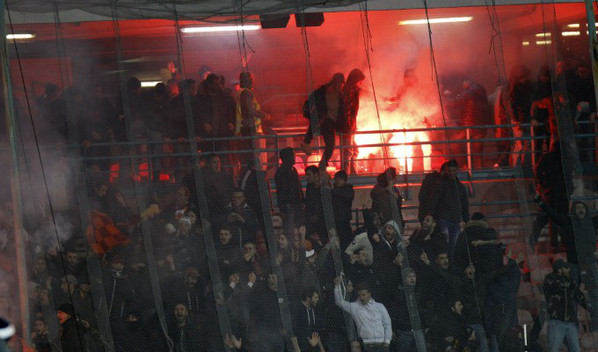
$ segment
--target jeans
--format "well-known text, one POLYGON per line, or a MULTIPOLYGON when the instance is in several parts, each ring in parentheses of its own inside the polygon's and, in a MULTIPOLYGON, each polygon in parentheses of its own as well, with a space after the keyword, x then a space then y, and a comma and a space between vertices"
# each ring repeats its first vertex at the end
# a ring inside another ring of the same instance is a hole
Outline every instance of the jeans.
MULTIPOLYGON (((598 307, 598 269, 595 264, 585 263, 580 263, 580 272, 581 282, 583 282, 585 286, 588 291, 588 299, 590 304, 594 307, 598 307)), ((593 332, 598 330, 598 311, 595 309, 589 309, 590 317, 590 327, 593 332)))
POLYGON ((389 352, 389 346, 381 343, 376 343, 378 344, 364 344, 364 351, 367 352, 389 352))
POLYGON ((482 325, 483 324, 475 324, 473 325, 469 325, 470 328, 475 332, 476 338, 476 342, 478 346, 478 351, 481 352, 489 352, 488 343, 486 336, 485 331, 482 325))
MULTIPOLYGON (((320 133, 324 140, 325 148, 319 166, 321 169, 326 167, 333 153, 335 145, 335 126, 336 122, 327 118, 320 122, 320 133)), ((304 143, 310 144, 313 137, 313 133, 311 123, 304 138, 304 143)))
POLYGON ((340 142, 342 149, 340 150, 341 154, 341 169, 349 174, 356 174, 355 163, 355 159, 358 154, 358 149, 355 147, 354 134, 349 132, 350 133, 344 133, 340 135, 340 142))
POLYGON ((523 128, 519 126, 515 126, 513 129, 513 137, 518 138, 513 142, 513 146, 511 158, 511 167, 527 167, 531 165, 531 154, 529 145, 530 145, 529 141, 530 133, 528 127, 523 128))
POLYGON ((449 254, 450 262, 453 262, 455 247, 457 241, 461 230, 459 223, 455 223, 442 219, 437 220, 437 225, 439 228, 440 232, 446 234, 448 239, 449 245, 449 254))
POLYGON ((580 352, 580 345, 578 337, 578 322, 565 322, 554 319, 549 321, 547 333, 548 347, 549 352, 559 352, 561 345, 564 341, 569 352, 580 352))

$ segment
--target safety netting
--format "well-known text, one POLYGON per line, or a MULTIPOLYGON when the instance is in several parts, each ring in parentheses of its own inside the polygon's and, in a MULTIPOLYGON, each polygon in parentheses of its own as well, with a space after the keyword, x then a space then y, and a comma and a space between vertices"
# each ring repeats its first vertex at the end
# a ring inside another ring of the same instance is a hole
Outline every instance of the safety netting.
POLYGON ((598 350, 595 332, 598 309, 596 250, 596 100, 593 77, 598 74, 590 48, 596 37, 592 3, 543 3, 503 6, 487 3, 456 9, 428 8, 370 12, 367 1, 358 3, 358 10, 332 13, 305 12, 314 3, 273 1, 269 11, 249 2, 232 2, 219 8, 199 8, 187 1, 144 6, 139 2, 98 2, 88 11, 110 17, 110 21, 66 22, 63 15, 78 6, 53 0, 31 10, 52 14, 53 23, 12 23, 12 2, 4 3, 2 62, 3 94, 2 126, 0 212, 0 315, 15 326, 15 334, 0 326, 0 336, 13 351, 179 351, 331 351, 519 351, 598 350))

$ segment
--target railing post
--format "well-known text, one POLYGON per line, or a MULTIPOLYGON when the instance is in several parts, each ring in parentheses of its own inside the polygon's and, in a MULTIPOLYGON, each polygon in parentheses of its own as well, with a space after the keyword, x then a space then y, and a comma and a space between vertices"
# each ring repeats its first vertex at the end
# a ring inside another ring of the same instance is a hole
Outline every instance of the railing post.
POLYGON ((466 129, 466 143, 467 157, 468 169, 471 175, 473 172, 473 160, 471 144, 471 131, 469 125, 466 129))
POLYGON ((531 151, 532 156, 531 160, 532 164, 532 166, 535 170, 536 166, 536 140, 534 139, 536 136, 534 132, 534 126, 530 124, 529 129, 529 133, 530 137, 529 142, 529 147, 531 151))

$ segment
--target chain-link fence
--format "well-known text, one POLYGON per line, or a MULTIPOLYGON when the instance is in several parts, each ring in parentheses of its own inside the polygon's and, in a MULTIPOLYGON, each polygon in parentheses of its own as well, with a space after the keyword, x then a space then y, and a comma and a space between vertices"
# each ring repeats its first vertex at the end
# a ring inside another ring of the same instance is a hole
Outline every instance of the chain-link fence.
POLYGON ((190 35, 198 25, 171 3, 172 20, 128 20, 118 2, 107 3, 112 21, 71 23, 60 20, 69 12, 54 3, 54 24, 13 24, 7 7, 5 31, 15 34, 35 28, 34 40, 11 40, 3 59, 4 115, 1 159, 6 168, 0 206, 0 315, 15 323, 17 333, 8 343, 14 351, 266 351, 554 351, 563 343, 571 350, 595 350, 596 280, 596 140, 594 87, 590 63, 572 31, 584 40, 585 8, 579 4, 467 8, 473 16, 456 21, 446 10, 327 13, 321 27, 309 27, 310 16, 297 17, 301 27, 249 31, 258 19, 243 15, 244 4, 235 4, 240 14, 226 24, 239 32, 213 34, 219 27, 202 23, 203 34, 190 35), (426 28, 401 22, 419 17, 436 20, 426 28), (491 38, 491 51, 471 43, 491 38), (524 27, 515 17, 534 20, 524 27))

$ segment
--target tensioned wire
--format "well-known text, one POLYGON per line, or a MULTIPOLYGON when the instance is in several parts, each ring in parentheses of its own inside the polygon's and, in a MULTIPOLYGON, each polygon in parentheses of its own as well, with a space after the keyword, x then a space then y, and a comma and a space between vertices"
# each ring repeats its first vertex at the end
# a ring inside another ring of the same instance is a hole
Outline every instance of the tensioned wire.
MULTIPOLYGON (((173 343, 171 338, 169 337, 161 290, 158 277, 150 224, 147 220, 142 220, 140 226, 147 265, 155 308, 162 332, 166 340, 169 352, 173 352, 173 343)), ((118 0, 111 0, 110 4, 112 12, 112 19, 119 79, 124 116, 126 127, 126 133, 128 141, 134 141, 135 137, 132 131, 133 118, 131 108, 126 82, 125 72, 123 64, 122 39, 120 31, 120 21, 118 11, 118 0)), ((144 197, 144 192, 140 183, 133 181, 138 212, 140 215, 144 209, 142 204, 144 197)), ((130 164, 133 169, 136 165, 133 148, 129 148, 130 164)))

